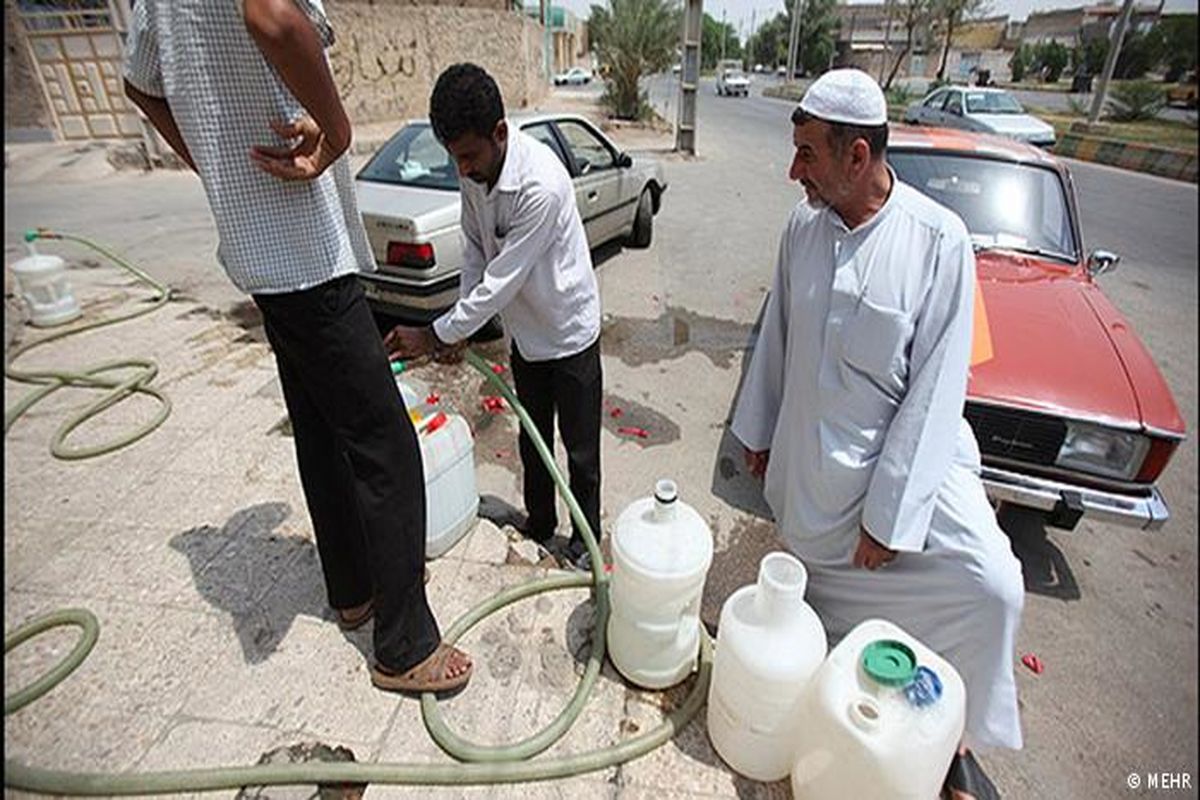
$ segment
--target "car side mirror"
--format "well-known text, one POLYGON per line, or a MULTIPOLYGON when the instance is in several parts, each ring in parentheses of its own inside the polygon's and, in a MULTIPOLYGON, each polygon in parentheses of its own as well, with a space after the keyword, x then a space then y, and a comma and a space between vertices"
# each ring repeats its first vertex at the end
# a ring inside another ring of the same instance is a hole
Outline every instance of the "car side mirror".
POLYGON ((1090 276, 1094 278, 1099 276, 1116 268, 1120 260, 1120 256, 1109 251, 1099 249, 1092 252, 1089 256, 1087 264, 1087 268, 1090 276))
POLYGON ((616 162, 616 166, 619 168, 630 168, 633 164, 633 159, 626 153, 622 152, 617 155, 616 162))

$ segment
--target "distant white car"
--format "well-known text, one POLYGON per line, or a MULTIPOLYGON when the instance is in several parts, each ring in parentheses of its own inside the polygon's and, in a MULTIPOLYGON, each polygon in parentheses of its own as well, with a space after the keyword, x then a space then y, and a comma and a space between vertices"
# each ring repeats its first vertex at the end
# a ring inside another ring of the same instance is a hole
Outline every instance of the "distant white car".
POLYGON ((753 70, 754 73, 765 73, 766 69, 763 64, 759 63, 754 65, 753 70))
POLYGON ((786 66, 779 66, 776 71, 776 75, 780 77, 786 77, 787 73, 787 69, 786 66))
POLYGON ((726 67, 717 71, 716 90, 718 95, 735 95, 748 96, 750 81, 740 67, 726 67))
POLYGON ((555 85, 582 85, 590 83, 592 79, 592 75, 591 71, 580 67, 574 67, 564 72, 554 76, 553 81, 555 85))
POLYGON ((1027 113, 1015 97, 1001 88, 950 86, 937 89, 922 100, 908 107, 904 116, 904 121, 913 124, 948 127, 971 131, 1001 135, 1043 148, 1053 147, 1056 142, 1055 130, 1051 125, 1027 113))

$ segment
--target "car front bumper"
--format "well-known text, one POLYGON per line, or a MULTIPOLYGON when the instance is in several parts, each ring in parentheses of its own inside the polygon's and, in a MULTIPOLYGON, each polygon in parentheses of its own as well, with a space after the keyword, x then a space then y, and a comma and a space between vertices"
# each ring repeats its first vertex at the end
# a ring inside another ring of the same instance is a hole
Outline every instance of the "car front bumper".
POLYGON ((1157 487, 1151 487, 1146 494, 1132 495, 1087 488, 1039 477, 1035 477, 987 466, 982 468, 982 480, 990 499, 1047 512, 1049 525, 1072 529, 1081 517, 1146 530, 1157 530, 1170 518, 1169 509, 1157 487))

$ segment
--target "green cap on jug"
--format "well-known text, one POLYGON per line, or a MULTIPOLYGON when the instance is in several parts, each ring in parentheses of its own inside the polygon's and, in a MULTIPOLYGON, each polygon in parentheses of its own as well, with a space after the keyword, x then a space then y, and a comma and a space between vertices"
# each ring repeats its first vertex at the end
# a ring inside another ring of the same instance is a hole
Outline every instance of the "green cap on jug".
POLYGON ((881 685, 892 687, 904 686, 912 680, 917 670, 917 659, 911 648, 899 641, 881 639, 871 643, 863 650, 862 665, 868 676, 881 685))

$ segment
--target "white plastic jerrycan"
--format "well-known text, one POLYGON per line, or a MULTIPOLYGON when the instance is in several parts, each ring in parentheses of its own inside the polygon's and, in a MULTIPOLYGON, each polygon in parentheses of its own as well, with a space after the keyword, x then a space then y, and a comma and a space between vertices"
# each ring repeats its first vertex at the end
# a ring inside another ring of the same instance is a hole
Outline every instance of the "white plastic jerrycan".
POLYGON ((804 698, 803 719, 792 775, 793 794, 796 800, 874 800, 929 800, 938 796, 965 725, 965 688, 961 677, 947 661, 890 622, 873 618, 858 625, 834 649, 813 680, 804 698))
POLYGON ((611 612, 607 628, 608 654, 614 665, 630 681, 645 688, 662 689, 682 681, 696 666, 700 642, 700 605, 704 581, 714 553, 710 528, 693 508, 678 500, 675 482, 661 479, 656 485, 654 496, 633 501, 618 517, 612 537, 613 572, 610 590, 611 612))
POLYGON ((720 616, 712 680, 708 694, 707 727, 711 741, 720 757, 736 772, 761 782, 785 779, 793 765, 797 730, 804 722, 798 711, 803 694, 827 653, 827 638, 817 615, 803 600, 808 575, 802 563, 788 553, 772 552, 762 559, 756 584, 739 588, 725 602, 720 616))
POLYGON ((442 556, 476 525, 479 500, 476 481, 472 432, 466 420, 435 403, 425 401, 414 387, 397 378, 397 384, 416 431, 422 454, 426 502, 426 557, 430 559, 442 556))
POLYGON ((67 323, 79 317, 82 312, 68 281, 66 263, 58 256, 37 254, 30 246, 30 255, 17 261, 11 267, 19 293, 29 308, 31 325, 42 327, 49 327, 67 323))

